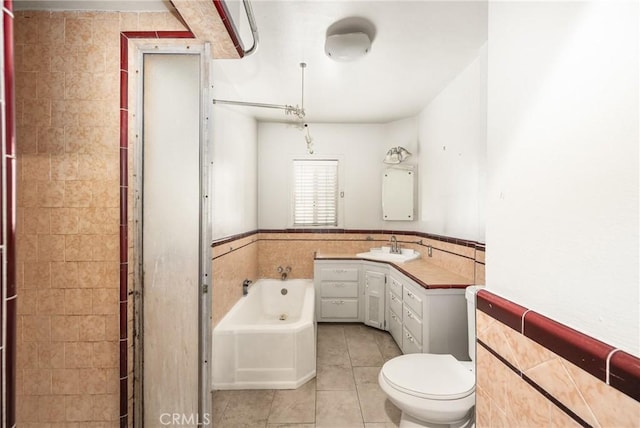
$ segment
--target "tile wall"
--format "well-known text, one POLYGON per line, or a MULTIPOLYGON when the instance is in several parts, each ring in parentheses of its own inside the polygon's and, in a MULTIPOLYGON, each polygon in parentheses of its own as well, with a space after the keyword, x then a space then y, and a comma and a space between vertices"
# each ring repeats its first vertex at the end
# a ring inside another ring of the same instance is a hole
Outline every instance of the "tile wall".
POLYGON ((120 31, 183 30, 184 26, 173 14, 165 13, 46 12, 18 12, 16 16, 16 110, 19 170, 18 181, 18 283, 19 304, 18 329, 17 409, 19 426, 28 426, 32 423, 75 422, 82 426, 117 425, 119 404, 118 342, 119 338, 118 305, 119 270, 119 125, 120 31))
POLYGON ((281 278, 277 270, 278 266, 291 267, 290 278, 313 278, 314 252, 337 254, 354 254, 366 251, 370 248, 387 245, 392 234, 396 235, 401 247, 419 250, 425 258, 429 245, 433 247, 431 262, 468 278, 476 283, 484 283, 484 247, 471 245, 467 242, 461 243, 448 242, 436 238, 430 239, 419 234, 383 233, 372 231, 347 231, 340 233, 304 233, 285 230, 281 231, 254 231, 247 236, 231 237, 214 243, 212 270, 214 279, 213 294, 213 324, 216 325, 242 295, 242 281, 247 278, 253 280, 260 278, 281 278))
MULTIPOLYGON (((630 388, 615 388, 606 383, 605 361, 613 349, 608 346, 548 320, 541 323, 551 326, 553 330, 545 331, 540 337, 564 351, 565 358, 533 340, 534 326, 515 317, 503 316, 499 313, 493 316, 482 311, 479 306, 477 317, 477 427, 575 427, 580 426, 629 428, 637 427, 640 421, 639 382, 640 360, 620 352, 614 353, 611 359, 612 369, 616 364, 615 359, 621 357, 635 362, 625 365, 635 371, 635 376, 618 377, 630 388), (605 350, 599 357, 599 347, 605 350), (601 367, 594 367, 597 360, 601 367), (628 393, 623 393, 620 389, 626 389, 628 393)), ((541 316, 523 308, 518 311, 527 320, 543 320, 541 316)), ((500 311, 500 301, 491 304, 494 311, 500 311)))

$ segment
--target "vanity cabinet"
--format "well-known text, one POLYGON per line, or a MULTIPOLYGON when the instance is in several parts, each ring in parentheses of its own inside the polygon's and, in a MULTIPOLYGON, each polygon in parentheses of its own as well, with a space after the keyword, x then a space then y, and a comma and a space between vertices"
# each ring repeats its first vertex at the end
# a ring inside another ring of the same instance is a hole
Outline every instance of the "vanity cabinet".
POLYGON ((463 288, 451 289, 426 289, 389 264, 366 261, 350 261, 316 260, 314 266, 314 277, 316 292, 316 320, 320 322, 363 322, 367 325, 389 331, 404 354, 421 353, 450 354, 461 360, 468 360, 466 304, 463 288))
POLYGON ((394 268, 390 268, 387 296, 389 296, 388 314, 389 330, 392 336, 404 354, 417 353, 451 354, 458 359, 467 360, 468 356, 466 305, 464 289, 426 289, 394 268))
POLYGON ((360 273, 361 269, 359 263, 346 263, 338 261, 326 262, 317 261, 314 265, 314 279, 316 290, 316 320, 322 322, 355 322, 360 321, 360 273))

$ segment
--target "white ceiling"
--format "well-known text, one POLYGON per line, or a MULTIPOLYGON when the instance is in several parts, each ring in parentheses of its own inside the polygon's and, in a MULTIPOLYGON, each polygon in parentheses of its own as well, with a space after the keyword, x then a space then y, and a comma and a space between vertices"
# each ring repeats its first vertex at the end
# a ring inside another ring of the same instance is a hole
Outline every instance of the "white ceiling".
MULTIPOLYGON (((316 0, 251 0, 261 41, 257 52, 240 60, 213 60, 214 98, 265 103, 297 105, 301 103, 301 79, 299 63, 306 62, 305 79, 305 120, 311 122, 367 122, 382 123, 416 114, 476 57, 479 49, 487 40, 487 1, 437 1, 419 0, 405 1, 353 0, 320 1, 316 0), (347 17, 364 17, 375 25, 376 32, 370 53, 359 60, 347 63, 333 61, 324 54, 324 42, 327 29, 333 23, 347 17)), ((173 8, 167 0, 103 1, 17 0, 15 9, 166 10, 173 8)), ((285 121, 290 118, 277 109, 239 108, 261 120, 285 121)), ((252 44, 245 19, 237 23, 246 45, 252 44)), ((233 15, 239 14, 239 0, 226 0, 233 15)))
MULTIPOLYGON (((305 73, 305 120, 311 122, 371 122, 382 123, 416 114, 476 57, 479 49, 487 40, 487 3, 478 1, 348 1, 252 0, 252 5, 259 32, 260 44, 257 53, 240 60, 214 60, 214 98, 278 104, 299 104, 301 88, 300 61, 308 64, 305 73), (324 55, 324 43, 327 27, 345 17, 364 17, 377 27, 370 54, 354 62, 337 62, 324 55)), ((252 108, 244 110, 262 120, 287 120, 282 111, 252 108)), ((243 37, 248 45, 252 39, 243 37)))

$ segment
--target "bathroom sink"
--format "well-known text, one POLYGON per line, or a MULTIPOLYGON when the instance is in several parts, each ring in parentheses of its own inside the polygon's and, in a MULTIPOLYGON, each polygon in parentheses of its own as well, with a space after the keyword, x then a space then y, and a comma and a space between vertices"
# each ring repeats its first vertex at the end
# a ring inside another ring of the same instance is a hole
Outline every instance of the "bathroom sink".
POLYGON ((420 258, 420 253, 412 249, 401 248, 401 254, 391 253, 391 247, 385 246, 386 247, 372 248, 367 252, 359 253, 358 252, 357 257, 369 259, 393 262, 398 263, 403 263, 420 258))

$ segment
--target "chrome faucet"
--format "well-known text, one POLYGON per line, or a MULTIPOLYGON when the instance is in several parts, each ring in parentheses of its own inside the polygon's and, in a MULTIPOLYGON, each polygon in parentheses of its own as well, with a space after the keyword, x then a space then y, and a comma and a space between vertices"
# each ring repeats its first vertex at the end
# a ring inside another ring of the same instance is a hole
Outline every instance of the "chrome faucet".
POLYGON ((245 279, 242 284, 243 288, 243 296, 247 296, 249 287, 252 283, 252 281, 248 279, 245 279))
POLYGON ((399 254, 402 252, 401 251, 398 244, 397 239, 395 236, 396 235, 392 235, 390 239, 390 243, 391 247, 390 252, 393 254, 399 254))
POLYGON ((285 268, 281 267, 283 266, 278 266, 277 270, 281 275, 281 280, 283 280, 283 281, 287 279, 288 275, 291 271, 292 270, 290 266, 288 266, 285 268))

